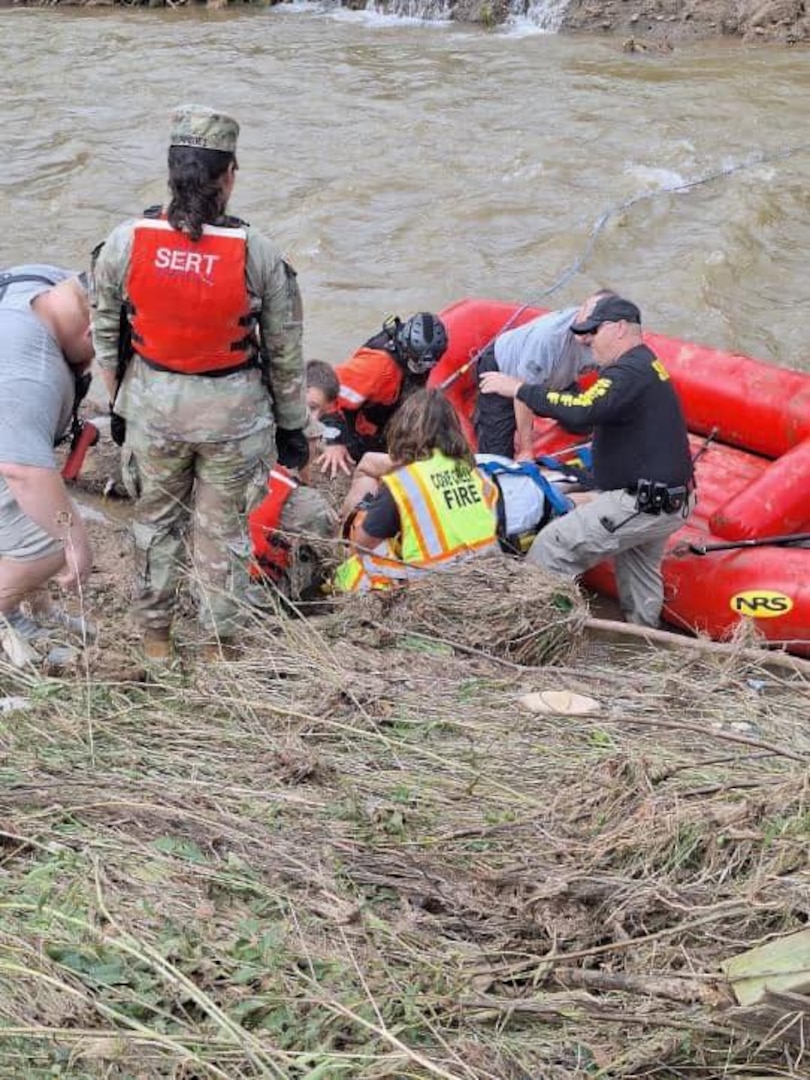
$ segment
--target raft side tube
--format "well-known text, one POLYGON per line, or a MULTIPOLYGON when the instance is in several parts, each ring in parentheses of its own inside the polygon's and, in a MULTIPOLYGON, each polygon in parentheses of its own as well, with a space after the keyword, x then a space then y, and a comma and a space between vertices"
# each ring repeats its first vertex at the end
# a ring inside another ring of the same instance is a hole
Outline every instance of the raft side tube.
MULTIPOLYGON (((807 655, 810 650, 810 581, 807 576, 808 550, 799 548, 769 546, 709 553, 702 556, 689 553, 682 555, 674 544, 665 558, 663 568, 666 585, 663 618, 675 625, 692 628, 693 632, 705 633, 717 640, 730 640, 743 622, 749 622, 760 637, 772 646, 784 646, 797 655, 807 655)), ((689 540, 691 530, 687 527, 678 536, 678 540, 689 540)))
POLYGON ((711 533, 728 540, 757 539, 800 532, 810 525, 810 436, 801 443, 767 466, 758 478, 717 509, 708 520, 711 533))
MULTIPOLYGON (((770 646, 787 648, 792 654, 810 656, 810 580, 807 576, 808 550, 795 548, 767 547, 710 553, 701 557, 688 551, 687 542, 704 543, 706 534, 689 523, 672 538, 662 568, 665 585, 665 597, 662 619, 671 626, 722 641, 731 639, 743 621, 750 621, 759 636, 770 646)), ((588 572, 583 578, 588 587, 600 593, 617 598, 617 589, 612 561, 605 561, 588 572)))
POLYGON ((716 428, 717 440, 772 458, 777 458, 810 437, 810 374, 781 367, 751 358, 681 341, 653 333, 644 333, 644 340, 663 362, 673 379, 691 431, 706 434, 716 428))

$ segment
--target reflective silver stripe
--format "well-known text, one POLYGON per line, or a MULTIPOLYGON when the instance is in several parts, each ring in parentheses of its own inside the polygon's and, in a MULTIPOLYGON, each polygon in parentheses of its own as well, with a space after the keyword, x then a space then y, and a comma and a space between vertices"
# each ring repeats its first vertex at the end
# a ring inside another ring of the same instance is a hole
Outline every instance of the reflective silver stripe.
POLYGON ((408 508, 417 524, 427 550, 422 552, 423 558, 438 559, 446 554, 446 550, 437 532, 422 491, 414 478, 407 469, 403 469, 397 474, 395 479, 400 485, 408 499, 408 508))
POLYGON ((365 401, 365 397, 344 384, 340 384, 339 389, 339 397, 342 397, 353 404, 361 404, 365 401))
POLYGON ((413 569, 400 561, 392 558, 380 558, 368 553, 363 553, 359 557, 364 570, 371 578, 386 577, 395 580, 405 580, 413 576, 413 569))
POLYGON ((295 489, 299 486, 297 481, 290 477, 274 469, 270 469, 269 478, 272 480, 277 480, 282 482, 287 485, 291 489, 295 489))
POLYGON ((364 551, 357 551, 356 556, 360 569, 360 575, 352 591, 369 591, 375 587, 375 581, 382 579, 395 583, 400 581, 404 582, 422 572, 415 572, 398 558, 390 541, 386 540, 374 552, 364 551))

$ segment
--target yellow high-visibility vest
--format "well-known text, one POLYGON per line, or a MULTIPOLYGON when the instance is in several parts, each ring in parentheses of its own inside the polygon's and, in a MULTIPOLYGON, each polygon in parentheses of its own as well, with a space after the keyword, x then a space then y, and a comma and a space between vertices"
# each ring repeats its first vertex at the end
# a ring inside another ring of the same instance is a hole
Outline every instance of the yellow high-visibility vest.
POLYGON ((383 478, 397 504, 402 529, 400 549, 403 562, 412 567, 428 567, 446 563, 473 553, 497 548, 497 487, 479 471, 465 462, 449 458, 435 450, 430 459, 418 461, 383 478))
POLYGON ((373 551, 363 551, 352 555, 337 567, 332 578, 332 590, 341 593, 368 591, 372 589, 385 589, 406 581, 409 575, 408 569, 399 558, 395 547, 391 541, 385 540, 373 551))
POLYGON ((449 458, 435 450, 430 459, 415 462, 383 478, 396 503, 400 518, 401 532, 397 544, 389 542, 371 552, 358 552, 338 567, 332 583, 337 592, 366 591, 373 588, 386 588, 422 574, 427 570, 467 558, 474 553, 498 550, 497 531, 497 487, 478 470, 461 461, 449 458))

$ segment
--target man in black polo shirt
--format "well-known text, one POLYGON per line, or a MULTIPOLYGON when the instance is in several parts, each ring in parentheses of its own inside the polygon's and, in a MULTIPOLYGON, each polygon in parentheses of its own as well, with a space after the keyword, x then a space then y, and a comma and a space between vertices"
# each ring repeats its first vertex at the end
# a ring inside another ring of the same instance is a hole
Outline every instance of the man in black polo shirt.
POLYGON ((539 415, 553 417, 572 430, 593 429, 593 467, 597 496, 540 531, 528 554, 528 559, 564 576, 578 576, 609 556, 614 558, 620 604, 628 622, 657 627, 663 603, 661 564, 668 537, 680 527, 692 508, 692 468, 685 421, 679 402, 665 367, 642 341, 640 310, 631 302, 613 295, 602 298, 587 317, 570 328, 591 350, 600 378, 585 392, 549 392, 496 372, 483 374, 480 391, 517 398, 539 415))

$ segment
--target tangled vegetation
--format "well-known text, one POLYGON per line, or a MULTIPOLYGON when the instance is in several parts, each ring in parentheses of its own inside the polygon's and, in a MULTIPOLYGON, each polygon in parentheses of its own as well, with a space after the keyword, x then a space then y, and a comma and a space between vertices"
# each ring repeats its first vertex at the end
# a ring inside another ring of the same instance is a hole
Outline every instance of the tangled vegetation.
POLYGON ((577 603, 532 580, 541 617, 521 606, 521 648, 535 635, 551 663, 532 666, 506 645, 499 596, 516 583, 479 587, 473 617, 430 627, 428 614, 474 594, 462 571, 452 591, 435 580, 409 610, 423 615, 416 633, 395 604, 345 604, 319 618, 261 615, 241 662, 122 678, 103 668, 68 680, 2 669, 0 687, 7 709, 0 718, 0 1077, 122 1080, 272 1077, 371 1080, 442 1077, 475 1080, 806 1076, 807 1012, 738 1006, 724 977, 723 962, 760 942, 806 927, 810 910, 808 679, 757 667, 735 654, 703 656, 589 646, 577 603), (535 714, 524 707, 527 692, 566 689, 593 698, 588 715, 535 714), (487 634, 487 595, 497 618, 487 634))

